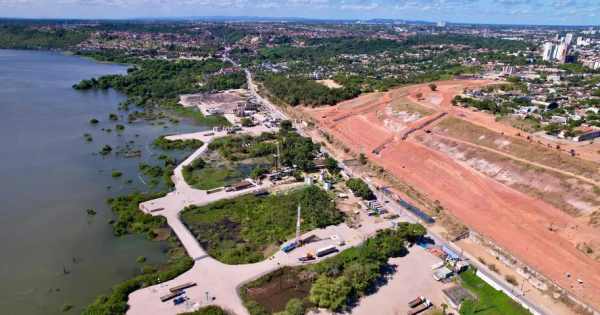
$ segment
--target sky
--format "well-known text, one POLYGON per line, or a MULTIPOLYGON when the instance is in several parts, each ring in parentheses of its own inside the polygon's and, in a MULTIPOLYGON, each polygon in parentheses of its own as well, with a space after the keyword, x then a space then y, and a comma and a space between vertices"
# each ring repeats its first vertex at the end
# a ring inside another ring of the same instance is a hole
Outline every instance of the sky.
POLYGON ((445 21, 459 23, 561 25, 600 25, 600 0, 426 0, 0 0, 0 17, 39 18, 121 19, 151 17, 224 16, 297 17, 324 19, 393 19, 434 21, 445 21))

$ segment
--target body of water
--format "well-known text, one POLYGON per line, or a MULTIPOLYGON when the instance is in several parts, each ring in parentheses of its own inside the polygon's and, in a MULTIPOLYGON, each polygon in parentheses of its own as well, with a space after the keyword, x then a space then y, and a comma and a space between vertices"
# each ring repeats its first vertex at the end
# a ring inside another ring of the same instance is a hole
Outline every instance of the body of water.
MULTIPOLYGON (((83 79, 109 74, 126 74, 126 66, 100 63, 52 52, 0 50, 0 169, 0 247, 2 254, 0 261, 0 314, 60 314, 61 305, 68 302, 74 305, 73 313, 77 313, 101 294, 109 295, 113 286, 138 274, 141 266, 159 264, 167 261, 167 242, 148 242, 145 235, 115 237, 107 221, 114 217, 105 203, 106 198, 147 189, 138 178, 138 164, 148 158, 146 143, 161 134, 185 133, 207 130, 205 126, 194 126, 183 122, 179 124, 153 125, 147 123, 127 124, 127 112, 118 110, 118 103, 127 100, 126 95, 110 90, 77 91, 70 87, 83 79), (129 158, 112 154, 104 156, 96 154, 107 143, 115 150, 127 144, 141 150, 142 156, 129 158), (107 120, 109 113, 116 113, 120 116, 117 122, 107 120), (141 255, 148 257, 145 264, 136 264, 136 258, 141 255), (116 132, 114 126, 116 122, 125 125, 125 130, 116 132), (123 177, 113 179, 110 175, 114 171, 122 171, 123 177), (85 213, 89 207, 98 214, 90 217, 85 213), (87 131, 94 140, 88 143, 83 136, 87 131), (93 118, 100 120, 100 124, 92 125, 88 122, 93 118), (131 179, 134 183, 124 184, 125 179, 131 179), (110 134, 101 128, 113 129, 110 134), (63 266, 69 273, 63 274, 63 266)), ((173 151, 167 155, 177 157, 190 152, 173 151)), ((149 164, 163 163, 152 157, 149 164)), ((150 148, 154 153, 164 153, 154 149, 150 148)))

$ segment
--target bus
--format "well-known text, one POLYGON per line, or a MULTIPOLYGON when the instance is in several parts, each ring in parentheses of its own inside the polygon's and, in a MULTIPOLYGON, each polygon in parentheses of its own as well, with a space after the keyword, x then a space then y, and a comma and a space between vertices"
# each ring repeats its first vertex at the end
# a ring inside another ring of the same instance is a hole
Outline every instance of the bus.
POLYGON ((316 255, 317 257, 321 257, 336 251, 336 247, 332 245, 325 247, 318 250, 317 249, 316 255))

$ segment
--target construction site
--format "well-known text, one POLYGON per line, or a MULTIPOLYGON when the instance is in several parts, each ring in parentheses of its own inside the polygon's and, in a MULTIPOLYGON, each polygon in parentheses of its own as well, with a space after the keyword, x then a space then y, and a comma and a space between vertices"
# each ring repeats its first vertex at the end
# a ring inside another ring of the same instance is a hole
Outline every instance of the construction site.
POLYGON ((360 170, 373 173, 373 180, 427 212, 431 217, 446 214, 476 233, 483 236, 520 263, 520 273, 532 283, 546 280, 550 285, 537 287, 555 298, 565 294, 596 309, 600 309, 600 233, 598 215, 600 203, 600 149, 597 144, 558 144, 496 121, 496 117, 490 114, 452 105, 451 100, 465 90, 475 90, 498 82, 487 80, 455 80, 436 82, 437 89, 433 90, 426 84, 408 86, 385 93, 377 92, 330 107, 300 109, 302 117, 310 116, 317 126, 309 133, 311 137, 332 140, 342 146, 342 159, 352 159, 363 153, 369 162, 360 170))

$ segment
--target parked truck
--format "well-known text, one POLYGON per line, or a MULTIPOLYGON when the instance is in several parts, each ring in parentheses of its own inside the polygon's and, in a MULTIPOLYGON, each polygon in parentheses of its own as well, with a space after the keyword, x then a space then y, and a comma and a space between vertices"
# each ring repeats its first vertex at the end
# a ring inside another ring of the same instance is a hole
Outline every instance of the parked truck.
POLYGON ((282 251, 286 253, 294 249, 298 245, 297 241, 294 241, 283 248, 282 251))
POLYGON ((414 315, 419 313, 427 309, 432 305, 430 301, 429 300, 425 300, 424 303, 417 307, 412 309, 408 310, 407 315, 414 315))
POLYGON ((162 302, 164 302, 181 295, 184 293, 184 290, 177 290, 179 291, 172 292, 160 298, 162 302))
POLYGON ((297 258, 299 260, 297 261, 305 262, 303 261, 308 261, 314 259, 315 259, 315 257, 313 253, 310 252, 305 255, 297 258))
POLYGON ((432 275, 435 280, 438 281, 445 279, 449 277, 453 274, 453 271, 446 267, 442 267, 433 273, 432 275))
POLYGON ((410 308, 414 308, 422 303, 426 300, 424 296, 420 296, 415 299, 409 302, 408 304, 410 308))

